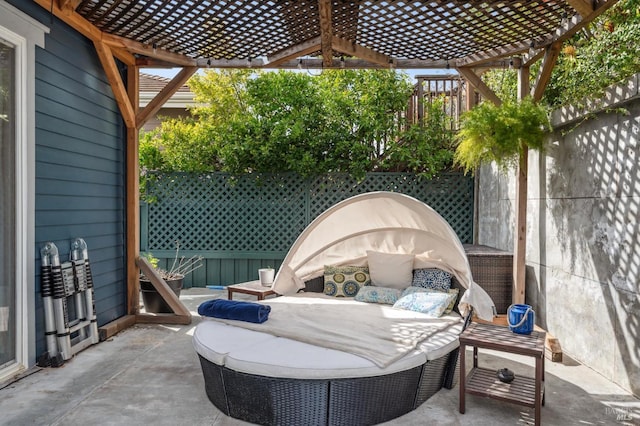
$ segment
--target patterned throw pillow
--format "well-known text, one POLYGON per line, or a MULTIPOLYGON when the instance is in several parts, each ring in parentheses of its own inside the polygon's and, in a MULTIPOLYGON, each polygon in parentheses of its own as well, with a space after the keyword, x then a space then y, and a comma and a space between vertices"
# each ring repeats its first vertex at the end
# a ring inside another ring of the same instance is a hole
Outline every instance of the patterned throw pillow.
MULTIPOLYGON (((421 287, 415 287, 411 286, 403 291, 400 297, 403 297, 407 295, 420 292, 424 293, 433 292, 438 292, 443 293, 439 290, 435 290, 421 287)), ((448 314, 452 312, 455 306, 459 292, 458 287, 453 289, 448 289, 447 293, 455 295, 455 296, 445 310, 443 314, 448 314)))
POLYGON ((371 303, 387 304, 392 305, 398 300, 401 294, 401 290, 392 288, 371 286, 360 287, 360 289, 355 297, 356 301, 371 303))
POLYGON ((338 296, 355 297, 361 287, 370 285, 371 284, 368 266, 325 266, 324 271, 324 294, 332 296, 338 296))
POLYGON ((417 269, 413 271, 413 275, 412 286, 416 287, 420 287, 443 291, 447 291, 451 286, 451 274, 445 271, 435 268, 427 268, 425 269, 417 269))
POLYGON ((423 313, 430 317, 436 318, 442 316, 452 299, 455 299, 455 295, 447 293, 433 291, 435 292, 416 292, 400 298, 392 307, 397 308, 404 309, 423 313))

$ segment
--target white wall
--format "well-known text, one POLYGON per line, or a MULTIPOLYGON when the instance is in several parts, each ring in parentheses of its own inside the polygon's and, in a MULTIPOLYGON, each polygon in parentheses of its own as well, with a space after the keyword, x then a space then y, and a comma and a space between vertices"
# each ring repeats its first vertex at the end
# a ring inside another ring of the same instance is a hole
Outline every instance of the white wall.
MULTIPOLYGON (((638 92, 639 74, 626 83, 611 88, 603 99, 592 103, 584 110, 572 107, 556 111, 553 116, 554 131, 545 154, 533 152, 529 155, 527 214, 527 303, 533 305, 539 318, 538 323, 559 339, 564 353, 599 372, 624 388, 640 396, 640 96, 638 92), (597 111, 595 115, 585 115, 586 110, 597 111)), ((478 242, 513 252, 513 237, 515 202, 515 176, 513 172, 503 174, 494 166, 484 166, 480 171, 478 242)))

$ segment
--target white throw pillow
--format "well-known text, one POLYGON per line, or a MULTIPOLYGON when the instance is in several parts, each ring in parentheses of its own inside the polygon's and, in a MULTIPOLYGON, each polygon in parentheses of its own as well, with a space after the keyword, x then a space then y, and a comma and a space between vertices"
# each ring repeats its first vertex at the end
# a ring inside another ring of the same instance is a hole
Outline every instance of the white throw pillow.
POLYGON ((372 285, 399 289, 403 290, 411 285, 413 277, 413 268, 414 254, 396 254, 367 251, 367 256, 370 275, 372 285))

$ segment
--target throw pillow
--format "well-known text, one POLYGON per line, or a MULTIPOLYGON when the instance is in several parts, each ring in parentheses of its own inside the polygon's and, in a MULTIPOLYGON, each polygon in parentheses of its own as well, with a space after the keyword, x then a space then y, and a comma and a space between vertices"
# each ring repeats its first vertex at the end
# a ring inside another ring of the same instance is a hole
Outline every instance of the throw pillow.
POLYGON ((371 285, 369 270, 366 266, 325 266, 324 271, 324 294, 332 296, 338 296, 355 297, 361 287, 371 285))
POLYGON ((455 295, 447 293, 434 291, 432 292, 418 292, 412 293, 400 298, 392 307, 397 308, 404 309, 423 313, 430 317, 436 318, 442 316, 444 312, 454 298, 455 301, 455 295))
MULTIPOLYGON (((423 293, 432 292, 442 292, 439 290, 435 290, 421 287, 417 287, 411 286, 403 291, 400 297, 403 297, 409 294, 421 292, 423 293)), ((459 288, 453 288, 455 289, 450 289, 446 292, 454 295, 450 303, 442 314, 448 314, 452 312, 455 306, 459 292, 459 288)))
POLYGON ((401 292, 399 289, 373 286, 360 287, 360 289, 355 297, 356 301, 371 303, 387 304, 392 305, 399 299, 401 292))
POLYGON ((411 285, 414 255, 412 254, 396 254, 367 251, 367 257, 372 285, 380 287, 388 287, 403 290, 411 285))
POLYGON ((424 269, 417 269, 413 271, 412 286, 417 287, 429 288, 436 290, 447 291, 451 286, 451 279, 452 275, 448 272, 435 268, 426 268, 424 269))

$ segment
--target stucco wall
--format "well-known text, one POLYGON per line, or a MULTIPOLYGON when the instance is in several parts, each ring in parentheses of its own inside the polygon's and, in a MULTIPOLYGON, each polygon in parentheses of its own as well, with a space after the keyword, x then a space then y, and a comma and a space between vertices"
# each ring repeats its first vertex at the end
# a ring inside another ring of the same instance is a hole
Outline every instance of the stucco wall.
MULTIPOLYGON (((554 130, 546 154, 530 153, 529 162, 527 210, 527 256, 526 301, 535 307, 539 323, 559 339, 564 353, 599 372, 622 387, 640 396, 640 98, 637 87, 640 76, 636 76, 624 84, 611 88, 602 100, 590 103, 589 109, 598 113, 587 115, 576 107, 556 111, 553 116, 554 130)), ((493 166, 485 166, 480 171, 478 242, 512 251, 515 202, 515 176, 513 172, 503 174, 493 166)))

